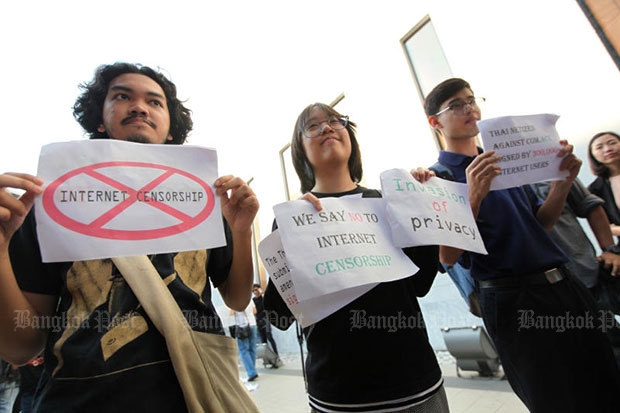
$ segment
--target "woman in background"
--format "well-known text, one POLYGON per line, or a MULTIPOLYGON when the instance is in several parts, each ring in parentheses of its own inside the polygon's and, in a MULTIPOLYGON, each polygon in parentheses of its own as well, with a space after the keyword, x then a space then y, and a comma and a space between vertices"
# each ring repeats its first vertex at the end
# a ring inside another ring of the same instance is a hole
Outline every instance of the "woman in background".
POLYGON ((605 202, 604 207, 610 222, 612 235, 616 237, 620 236, 620 136, 616 133, 607 131, 598 133, 591 138, 588 148, 588 159, 592 173, 598 177, 587 187, 592 193, 602 198, 605 202))

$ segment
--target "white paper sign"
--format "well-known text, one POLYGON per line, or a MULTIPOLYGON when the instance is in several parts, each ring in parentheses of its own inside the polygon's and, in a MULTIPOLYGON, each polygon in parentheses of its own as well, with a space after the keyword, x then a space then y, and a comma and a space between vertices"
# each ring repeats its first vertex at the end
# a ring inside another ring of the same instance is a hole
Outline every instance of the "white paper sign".
POLYGON ((306 300, 361 285, 401 279, 416 273, 419 269, 402 251, 393 244, 385 212, 385 201, 380 198, 321 198, 323 210, 318 212, 311 203, 301 200, 285 202, 273 207, 291 272, 295 274, 295 284, 299 301, 306 300))
POLYGON ((387 213, 395 245, 402 248, 412 246, 436 244, 450 246, 483 254, 487 253, 473 216, 468 197, 468 185, 433 177, 422 184, 413 178, 409 172, 403 169, 392 169, 381 173, 381 182, 382 192, 387 204, 387 213))
POLYGON ((495 150, 495 155, 503 157, 499 164, 502 169, 501 174, 493 179, 490 189, 495 190, 509 188, 542 181, 565 179, 568 175, 568 171, 560 171, 559 167, 563 158, 558 158, 557 154, 561 148, 557 131, 555 125, 559 116, 551 114, 538 114, 522 116, 508 116, 482 120, 477 123, 479 128, 484 150, 495 150))
POLYGON ((68 261, 182 251, 218 247, 226 244, 220 205, 211 184, 217 177, 217 155, 215 150, 190 146, 141 144, 105 139, 55 143, 42 147, 37 175, 44 180, 44 193, 35 200, 37 231, 44 262, 68 261))
MULTIPOLYGON (((300 324, 304 328, 325 318, 375 287, 378 283, 373 283, 347 289, 304 301, 299 301, 296 292, 293 275, 290 271, 278 229, 261 241, 258 247, 260 257, 276 289, 293 315, 300 324)), ((269 321, 273 324, 278 325, 278 320, 271 316, 269 321)))

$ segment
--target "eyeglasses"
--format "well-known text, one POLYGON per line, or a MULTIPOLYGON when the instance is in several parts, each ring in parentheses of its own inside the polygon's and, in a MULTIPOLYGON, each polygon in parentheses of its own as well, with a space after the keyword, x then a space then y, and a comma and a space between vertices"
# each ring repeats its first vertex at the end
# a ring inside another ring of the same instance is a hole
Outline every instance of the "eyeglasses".
POLYGON ((304 136, 308 138, 314 138, 319 136, 322 132, 325 125, 329 125, 329 127, 335 130, 339 130, 343 129, 347 127, 349 120, 347 115, 342 117, 332 117, 327 120, 320 122, 313 122, 304 126, 303 131, 304 136))
POLYGON ((445 108, 436 113, 434 116, 438 116, 445 112, 449 110, 453 111, 455 115, 461 116, 466 114, 468 108, 479 109, 479 106, 487 100, 482 97, 475 97, 469 99, 466 101, 458 101, 451 104, 445 108))

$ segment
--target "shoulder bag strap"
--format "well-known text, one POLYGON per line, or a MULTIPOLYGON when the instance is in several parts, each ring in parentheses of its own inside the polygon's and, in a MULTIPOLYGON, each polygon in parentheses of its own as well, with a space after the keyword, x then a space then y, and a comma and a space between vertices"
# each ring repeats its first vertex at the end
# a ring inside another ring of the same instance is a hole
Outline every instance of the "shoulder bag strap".
MULTIPOLYGON (((145 256, 117 257, 112 260, 160 333, 165 337, 166 343, 176 375, 183 392, 189 412, 226 411, 229 404, 247 405, 246 411, 254 411, 258 410, 247 390, 239 379, 236 364, 232 371, 228 371, 215 364, 205 353, 207 349, 201 349, 196 336, 169 290, 149 259, 145 256), (223 382, 227 383, 230 395, 215 390, 223 382)), ((234 341, 227 337, 204 333, 200 333, 204 337, 234 341)), ((227 344, 211 341, 214 346, 227 344)))

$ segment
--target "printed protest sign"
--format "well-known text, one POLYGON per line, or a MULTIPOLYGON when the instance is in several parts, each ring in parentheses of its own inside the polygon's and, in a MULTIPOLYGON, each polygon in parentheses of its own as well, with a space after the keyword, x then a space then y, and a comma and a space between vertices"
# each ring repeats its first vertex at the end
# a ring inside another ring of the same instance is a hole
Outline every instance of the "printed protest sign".
POLYGON ((68 261, 182 251, 218 247, 226 244, 219 201, 210 185, 217 177, 217 156, 215 150, 197 147, 172 145, 149 145, 105 139, 56 143, 44 146, 40 154, 38 174, 45 182, 43 194, 35 199, 37 230, 44 262, 68 261))
POLYGON ((416 273, 419 269, 402 251, 393 244, 385 212, 385 201, 380 198, 324 198, 320 200, 324 210, 317 211, 311 203, 301 200, 285 202, 273 207, 290 270, 295 276, 296 293, 299 301, 306 300, 349 288, 366 284, 400 279, 416 273))
POLYGON ((499 163, 502 169, 501 174, 493 179, 490 189, 496 190, 514 187, 536 182, 565 179, 568 175, 568 171, 560 171, 559 168, 562 158, 558 158, 557 154, 561 148, 557 131, 555 125, 559 116, 551 114, 538 114, 522 116, 508 116, 482 120, 477 123, 479 128, 484 150, 495 150, 495 155, 503 157, 499 163))
POLYGON ((436 244, 450 246, 483 254, 487 253, 473 216, 468 198, 468 185, 433 177, 423 183, 418 182, 405 169, 392 169, 381 173, 381 185, 393 238, 395 245, 402 248, 412 246, 436 244))
MULTIPOLYGON (((294 275, 291 273, 278 229, 261 241, 258 247, 260 257, 275 287, 292 314, 302 327, 306 327, 325 318, 375 287, 377 283, 367 284, 320 296, 300 302, 295 290, 294 275)), ((278 320, 270 315, 270 322, 278 326, 278 320)))

